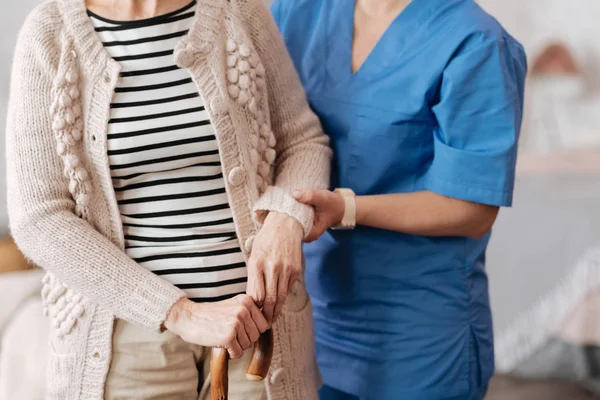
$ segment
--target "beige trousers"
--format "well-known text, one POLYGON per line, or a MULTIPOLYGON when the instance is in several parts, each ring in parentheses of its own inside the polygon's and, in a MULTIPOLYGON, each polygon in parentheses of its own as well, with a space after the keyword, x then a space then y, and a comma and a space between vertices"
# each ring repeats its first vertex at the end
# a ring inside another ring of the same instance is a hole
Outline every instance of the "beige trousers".
MULTIPOLYGON (((113 354, 105 389, 105 400, 209 400, 210 384, 209 369, 210 349, 188 343, 169 331, 159 334, 117 319, 113 336, 113 354)), ((229 361, 229 400, 266 400, 267 396, 264 382, 253 382, 246 379, 245 374, 251 355, 251 348, 242 359, 229 361)))

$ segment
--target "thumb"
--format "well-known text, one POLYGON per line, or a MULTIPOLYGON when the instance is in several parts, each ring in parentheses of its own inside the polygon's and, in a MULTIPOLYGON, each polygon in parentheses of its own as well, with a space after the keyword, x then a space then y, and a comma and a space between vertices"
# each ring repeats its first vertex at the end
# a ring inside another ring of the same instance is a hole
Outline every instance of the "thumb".
POLYGON ((292 194, 295 199, 300 202, 308 205, 317 206, 320 202, 319 200, 320 198, 317 191, 311 190, 295 190, 292 194))

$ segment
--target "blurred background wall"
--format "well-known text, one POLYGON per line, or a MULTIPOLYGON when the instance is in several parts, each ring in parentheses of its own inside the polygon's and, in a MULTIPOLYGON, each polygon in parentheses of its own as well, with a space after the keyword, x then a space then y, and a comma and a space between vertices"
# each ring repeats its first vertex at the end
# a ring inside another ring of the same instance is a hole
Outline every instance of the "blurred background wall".
POLYGON ((600 29, 595 20, 600 13, 600 2, 593 0, 479 0, 480 5, 497 18, 524 46, 528 54, 529 72, 526 93, 526 105, 520 147, 518 176, 513 209, 502 210, 493 235, 488 253, 491 293, 496 331, 501 331, 526 307, 568 275, 587 250, 600 244, 600 212, 596 206, 600 199, 600 42, 596 39, 600 29))
MULTIPOLYGON (((488 255, 488 264, 495 328, 499 333, 508 326, 520 312, 553 287, 571 271, 586 251, 600 244, 600 94, 600 26, 596 21, 600 13, 600 0, 479 0, 480 4, 503 23, 509 32, 522 42, 528 54, 530 69, 514 208, 502 211, 494 231, 488 255)), ((40 0, 21 0, 17 2, 4 2, 0 20, 0 117, 0 162, 4 171, 4 119, 8 97, 11 60, 17 31, 26 15, 40 0)), ((0 172, 0 235, 7 232, 5 174, 0 172)))
POLYGON ((525 121, 522 149, 526 151, 543 152, 565 149, 578 149, 583 147, 600 145, 600 115, 597 111, 600 106, 600 43, 597 39, 600 29, 596 23, 597 16, 600 15, 600 2, 592 0, 573 0, 569 1, 551 0, 480 0, 479 3, 502 22, 505 27, 524 44, 529 56, 531 74, 540 73, 534 70, 536 60, 553 44, 561 44, 571 57, 575 71, 550 77, 540 76, 530 80, 527 117, 525 121))

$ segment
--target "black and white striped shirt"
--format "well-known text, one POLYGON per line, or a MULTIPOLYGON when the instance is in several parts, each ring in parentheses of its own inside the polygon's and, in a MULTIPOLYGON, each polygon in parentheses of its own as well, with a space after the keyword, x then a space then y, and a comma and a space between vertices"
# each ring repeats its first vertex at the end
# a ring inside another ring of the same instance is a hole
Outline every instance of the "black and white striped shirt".
POLYGON ((187 70, 178 68, 172 55, 176 44, 187 32, 193 22, 195 1, 180 10, 150 19, 123 22, 108 20, 88 11, 96 31, 108 52, 121 65, 122 70, 111 105, 108 133, 108 153, 113 183, 124 227, 127 254, 141 265, 170 281, 185 291, 188 297, 196 301, 218 301, 245 291, 247 278, 245 262, 237 239, 222 172, 217 141, 202 99, 187 70))

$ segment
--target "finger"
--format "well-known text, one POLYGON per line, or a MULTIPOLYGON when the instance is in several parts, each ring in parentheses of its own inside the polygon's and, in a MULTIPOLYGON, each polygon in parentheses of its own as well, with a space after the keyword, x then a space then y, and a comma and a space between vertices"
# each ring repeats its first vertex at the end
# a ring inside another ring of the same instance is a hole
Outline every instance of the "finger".
POLYGON ((248 271, 247 294, 252 298, 254 302, 258 307, 262 307, 265 297, 265 284, 264 271, 263 267, 262 262, 259 258, 251 258, 248 263, 248 271))
POLYGON ((325 190, 304 190, 302 195, 302 199, 304 199, 299 201, 301 202, 310 205, 318 209, 325 208, 329 205, 330 197, 332 192, 325 190))
POLYGON ((278 285, 277 302, 274 309, 273 322, 274 324, 280 315, 284 305, 287 299, 289 287, 289 275, 282 275, 278 281, 278 285))
POLYGON ((296 200, 305 204, 311 205, 315 205, 314 201, 316 196, 315 195, 315 191, 311 190, 294 190, 292 194, 293 196, 296 200))
POLYGON ((304 238, 304 242, 309 243, 311 243, 317 240, 320 236, 320 232, 314 229, 304 238))
POLYGON ((265 282, 266 293, 263 308, 263 313, 270 326, 273 322, 274 309, 277 302, 278 281, 278 277, 274 270, 276 268, 270 268, 266 271, 265 282))
POLYGON ((251 317, 258 330, 260 333, 264 333, 266 331, 270 328, 269 324, 260 310, 255 304, 254 306, 250 308, 251 313, 251 317))
POLYGON ((313 226, 313 227, 309 233, 304 239, 305 243, 310 243, 315 241, 319 239, 325 232, 327 229, 327 227, 323 225, 319 224, 320 225, 313 226))
POLYGON ((237 328, 237 341, 243 350, 247 350, 251 347, 253 342, 250 339, 246 331, 245 324, 245 322, 240 324, 237 328))
POLYGON ((255 305, 249 309, 248 316, 244 320, 244 325, 246 333, 251 343, 251 344, 255 343, 258 339, 260 335, 259 329, 253 319, 254 313, 252 309, 255 308, 258 310, 255 305))
POLYGON ((241 347, 236 338, 229 345, 229 347, 226 347, 231 359, 238 359, 242 357, 244 353, 244 352, 241 347))
MULTIPOLYGON (((241 307, 238 316, 240 320, 240 328, 245 330, 245 333, 250 342, 249 345, 251 346, 258 339, 259 335, 258 329, 256 325, 253 320, 253 313, 258 309, 255 304, 251 297, 246 295, 239 295, 235 297, 235 299, 241 307)), ((242 347, 247 350, 246 343, 243 338, 241 340, 237 339, 242 347)))

